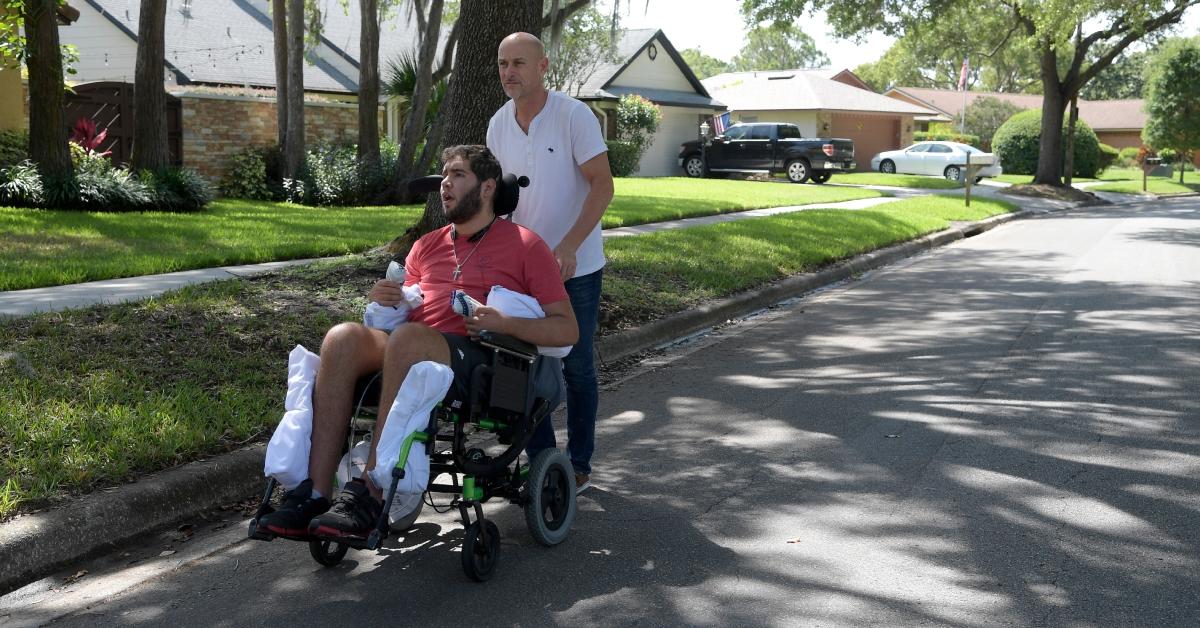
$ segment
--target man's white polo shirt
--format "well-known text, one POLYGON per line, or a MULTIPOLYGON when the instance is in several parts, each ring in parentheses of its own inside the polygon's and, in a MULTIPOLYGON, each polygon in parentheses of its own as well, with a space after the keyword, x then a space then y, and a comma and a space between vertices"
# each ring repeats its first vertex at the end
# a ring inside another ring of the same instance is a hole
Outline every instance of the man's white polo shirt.
MULTIPOLYGON (((505 173, 529 176, 530 186, 521 190, 519 202, 512 220, 536 232, 552 249, 557 246, 579 217, 590 187, 578 167, 607 150, 597 118, 586 105, 559 92, 549 92, 546 104, 531 123, 527 134, 517 125, 514 102, 510 99, 491 118, 487 133, 487 145, 497 157, 505 173)), ((600 270, 605 264, 600 225, 597 224, 578 249, 576 257, 576 277, 600 270)))

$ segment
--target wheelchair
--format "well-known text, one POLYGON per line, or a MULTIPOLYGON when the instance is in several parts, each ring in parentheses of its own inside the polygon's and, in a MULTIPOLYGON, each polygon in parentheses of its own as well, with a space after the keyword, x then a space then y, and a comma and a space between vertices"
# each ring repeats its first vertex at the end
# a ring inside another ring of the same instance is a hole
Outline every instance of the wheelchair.
MULTIPOLYGON (((394 500, 413 443, 424 443, 430 459, 429 483, 422 499, 433 507, 433 494, 454 495, 447 507, 456 507, 465 533, 460 557, 465 575, 481 583, 492 576, 500 555, 500 530, 484 513, 481 505, 493 499, 503 499, 523 507, 526 524, 535 542, 550 548, 566 540, 577 511, 573 468, 565 453, 553 448, 541 451, 526 465, 520 457, 542 421, 548 420, 562 396, 561 385, 555 400, 537 396, 534 377, 539 368, 552 368, 559 361, 538 355, 537 347, 510 336, 484 331, 480 333, 478 341, 492 352, 489 364, 477 364, 470 374, 466 398, 460 398, 453 385, 448 395, 432 412, 426 427, 409 435, 402 444, 379 518, 368 534, 362 537, 280 536, 257 526, 260 518, 274 511, 271 499, 279 482, 271 477, 247 532, 250 538, 265 541, 284 538, 308 543, 313 560, 328 568, 339 564, 350 549, 378 550, 390 534, 410 528, 416 513, 394 525, 389 521, 394 500)), ((370 429, 378 412, 382 373, 376 373, 358 380, 346 451, 350 450, 358 434, 370 429)), ((515 207, 519 188, 528 185, 528 179, 504 175, 496 213, 510 213, 515 207)), ((410 183, 410 189, 432 191, 442 178, 425 177, 410 183)))

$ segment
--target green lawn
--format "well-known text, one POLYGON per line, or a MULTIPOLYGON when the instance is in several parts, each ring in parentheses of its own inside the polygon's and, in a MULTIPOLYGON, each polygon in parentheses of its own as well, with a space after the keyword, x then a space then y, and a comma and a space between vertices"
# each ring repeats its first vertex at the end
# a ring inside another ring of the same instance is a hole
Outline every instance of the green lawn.
MULTIPOLYGON (((993 180, 1017 185, 1026 184, 1033 182, 1033 175, 1017 174, 1004 174, 992 178, 993 180)), ((1098 179, 1083 177, 1073 177, 1073 183, 1095 181, 1098 179)), ((1104 173, 1102 173, 1102 179, 1104 173)))
MULTIPOLYGON (((1186 175, 1193 175, 1197 173, 1185 173, 1184 184, 1179 183, 1177 173, 1174 178, 1156 177, 1149 177, 1146 182, 1146 192, 1163 195, 1200 192, 1200 178, 1186 175)), ((1086 188, 1090 191, 1098 191, 1135 194, 1141 194, 1143 190, 1143 182, 1139 177, 1137 180, 1121 181, 1094 186, 1086 188)))
MULTIPOLYGON (((315 208, 282 203, 222 200, 212 203, 206 211, 193 214, 147 213, 98 213, 0 208, 0 291, 22 289, 218 266, 358 253, 384 244, 413 224, 422 210, 420 205, 352 208, 315 208)), ((615 197, 602 222, 606 228, 773 206, 831 202, 880 196, 880 192, 809 185, 800 186, 759 182, 668 178, 660 179, 617 179, 615 197)))
POLYGON ((342 208, 315 208, 280 203, 221 200, 212 203, 206 211, 192 214, 158 213, 106 213, 0 208, 0 290, 10 290, 227 265, 356 253, 383 244, 413 224, 422 209, 418 206, 342 208))
POLYGON ((941 177, 899 174, 888 174, 873 172, 853 172, 855 173, 835 174, 830 182, 858 185, 875 185, 925 189, 951 189, 962 188, 960 184, 941 177))
POLYGON ((771 207, 835 202, 883 196, 880 192, 814 185, 796 185, 776 182, 677 178, 617 178, 614 198, 602 221, 603 228, 629 226, 692 217, 771 207))
MULTIPOLYGON (((382 273, 386 260, 356 256, 256 277, 194 286, 146 301, 0 321, 0 346, 8 353, 0 366, 0 520, 21 510, 44 505, 46 498, 129 481, 137 475, 232 449, 246 442, 265 439, 282 414, 287 352, 297 343, 316 349, 325 330, 336 321, 359 319, 369 287, 382 273)), ((968 209, 956 198, 923 198, 895 202, 870 210, 815 210, 620 239, 607 244, 611 263, 606 273, 603 312, 605 330, 627 327, 859 253, 942 229, 954 220, 969 220, 1014 210, 1011 204, 979 199, 968 209)))

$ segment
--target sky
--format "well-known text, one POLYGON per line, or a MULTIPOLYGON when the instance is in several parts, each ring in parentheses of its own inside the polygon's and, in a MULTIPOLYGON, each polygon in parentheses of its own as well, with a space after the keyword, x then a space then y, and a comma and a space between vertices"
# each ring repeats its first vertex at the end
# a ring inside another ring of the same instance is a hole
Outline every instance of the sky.
MULTIPOLYGON (((621 26, 625 28, 661 28, 676 49, 698 48, 705 54, 727 61, 731 60, 743 45, 746 30, 740 12, 741 0, 638 0, 621 0, 621 26)), ((877 60, 894 40, 876 33, 862 43, 832 38, 823 15, 802 18, 800 22, 807 33, 830 60, 830 67, 852 69, 861 64, 877 60)), ((596 7, 605 15, 611 14, 612 0, 599 0, 596 7)))
MULTIPOLYGON (((661 28, 677 49, 698 48, 705 54, 727 61, 731 60, 743 45, 746 30, 740 12, 741 0, 627 0, 621 0, 621 26, 625 28, 661 28)), ((800 21, 806 32, 829 58, 831 69, 853 69, 862 64, 878 60, 895 39, 877 33, 869 35, 862 43, 833 38, 822 13, 812 17, 805 16, 800 21)), ((1200 9, 1191 9, 1185 16, 1179 35, 1195 35, 1200 33, 1200 9)), ((612 0, 597 0, 597 8, 605 15, 611 14, 612 0)))

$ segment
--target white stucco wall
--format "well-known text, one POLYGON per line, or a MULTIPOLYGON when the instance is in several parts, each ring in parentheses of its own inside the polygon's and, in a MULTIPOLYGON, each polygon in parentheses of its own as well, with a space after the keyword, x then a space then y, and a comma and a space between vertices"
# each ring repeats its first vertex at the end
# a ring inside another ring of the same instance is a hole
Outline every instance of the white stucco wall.
POLYGON ((693 92, 694 88, 686 79, 678 67, 670 57, 659 39, 655 38, 652 43, 657 49, 657 54, 654 60, 649 59, 649 48, 643 50, 640 55, 621 72, 613 82, 612 86, 639 87, 693 92))

